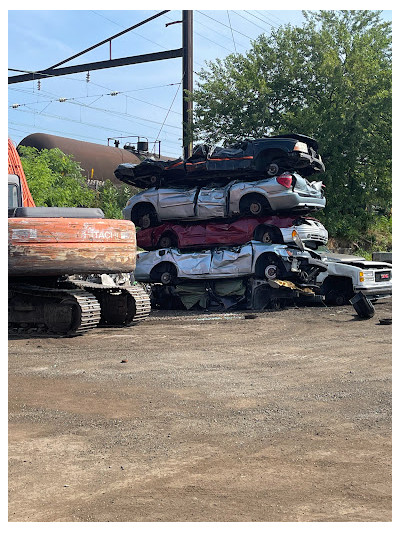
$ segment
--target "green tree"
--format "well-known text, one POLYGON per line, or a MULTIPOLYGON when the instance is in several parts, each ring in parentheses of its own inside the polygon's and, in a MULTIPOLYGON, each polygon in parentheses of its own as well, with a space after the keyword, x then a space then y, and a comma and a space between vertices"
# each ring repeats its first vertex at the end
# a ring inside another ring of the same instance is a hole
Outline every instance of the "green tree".
POLYGON ((226 59, 207 63, 207 68, 201 70, 198 84, 192 96, 195 104, 193 136, 195 140, 211 143, 227 143, 240 139, 292 132, 303 133, 317 138, 327 171, 321 176, 326 186, 327 207, 319 216, 326 225, 331 235, 361 241, 376 217, 375 210, 378 206, 386 215, 391 211, 391 25, 381 20, 379 11, 320 11, 304 13, 305 21, 302 27, 284 26, 272 31, 271 36, 261 35, 245 55, 230 55, 226 59))
POLYGON ((91 207, 95 199, 95 192, 87 187, 85 178, 81 175, 81 169, 78 163, 74 161, 72 157, 65 154, 57 148, 39 150, 33 147, 20 147, 19 150, 21 161, 31 193, 37 206, 81 207, 91 207))
POLYGON ((106 218, 117 219, 122 219, 123 217, 122 210, 125 206, 129 198, 138 192, 138 189, 128 186, 117 187, 109 180, 107 180, 104 185, 99 188, 95 202, 95 205, 103 210, 106 218))

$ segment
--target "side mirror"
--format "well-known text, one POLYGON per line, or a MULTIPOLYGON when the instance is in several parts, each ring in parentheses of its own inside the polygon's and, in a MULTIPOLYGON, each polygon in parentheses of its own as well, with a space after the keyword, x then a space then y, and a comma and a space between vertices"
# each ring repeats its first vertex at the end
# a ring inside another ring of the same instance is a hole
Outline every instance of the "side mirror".
POLYGON ((303 242, 295 229, 292 232, 292 238, 297 247, 302 251, 306 250, 303 242))

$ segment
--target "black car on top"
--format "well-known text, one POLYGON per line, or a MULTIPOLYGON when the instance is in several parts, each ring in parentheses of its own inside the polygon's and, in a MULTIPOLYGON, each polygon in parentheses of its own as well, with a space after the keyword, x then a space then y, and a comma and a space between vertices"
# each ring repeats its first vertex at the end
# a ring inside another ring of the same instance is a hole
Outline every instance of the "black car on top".
POLYGON ((318 144, 315 139, 301 134, 286 134, 251 140, 240 141, 227 147, 218 147, 211 148, 205 144, 196 145, 191 156, 186 159, 179 158, 174 160, 162 161, 148 158, 136 165, 128 163, 119 165, 115 171, 116 177, 124 182, 142 188, 173 185, 185 183, 195 184, 213 180, 222 184, 234 179, 255 179, 261 176, 274 176, 286 171, 298 171, 304 176, 308 176, 316 172, 323 172, 325 167, 318 152, 318 144))

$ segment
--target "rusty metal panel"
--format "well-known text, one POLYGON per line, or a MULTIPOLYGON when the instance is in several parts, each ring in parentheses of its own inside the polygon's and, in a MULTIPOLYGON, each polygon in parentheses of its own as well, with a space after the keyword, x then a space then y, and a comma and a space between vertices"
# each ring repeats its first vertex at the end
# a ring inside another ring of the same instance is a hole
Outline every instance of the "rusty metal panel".
POLYGON ((131 222, 120 220, 88 219, 55 219, 11 218, 9 222, 9 275, 55 275, 70 274, 131 272, 135 269, 136 259, 136 244, 135 227, 131 222))
POLYGON ((9 245, 9 275, 14 276, 28 276, 63 275, 99 273, 107 273, 130 272, 135 269, 136 259, 136 247, 132 244, 128 245, 124 244, 91 242, 93 243, 42 243, 9 245))

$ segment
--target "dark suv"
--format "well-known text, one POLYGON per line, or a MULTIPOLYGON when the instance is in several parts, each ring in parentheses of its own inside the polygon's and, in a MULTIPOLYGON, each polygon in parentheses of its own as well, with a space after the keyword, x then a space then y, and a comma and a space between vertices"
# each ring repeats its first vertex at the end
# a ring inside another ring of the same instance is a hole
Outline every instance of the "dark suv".
POLYGON ((180 158, 175 160, 164 161, 147 159, 136 165, 128 163, 119 165, 115 171, 116 177, 126 183, 142 188, 147 188, 153 186, 165 186, 186 183, 194 184, 212 180, 217 180, 222 184, 234 179, 256 179, 262 177, 274 176, 286 171, 301 170, 302 176, 308 176, 316 172, 323 172, 325 167, 318 152, 318 143, 313 139, 304 135, 296 134, 287 134, 252 140, 244 140, 227 147, 216 147, 211 149, 206 145, 202 144, 195 146, 192 156, 184 160, 180 158))

